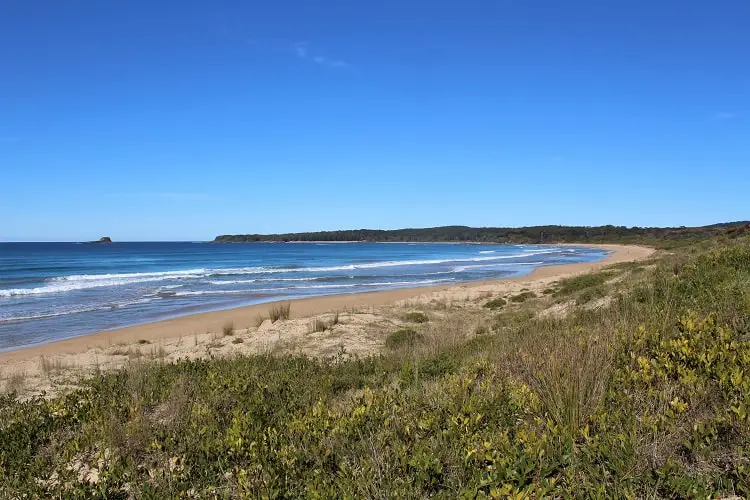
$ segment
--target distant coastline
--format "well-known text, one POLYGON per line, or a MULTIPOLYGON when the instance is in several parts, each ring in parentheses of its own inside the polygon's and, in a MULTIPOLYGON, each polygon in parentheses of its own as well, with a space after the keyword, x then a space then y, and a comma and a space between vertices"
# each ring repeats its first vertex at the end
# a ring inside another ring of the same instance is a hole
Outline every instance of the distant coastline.
POLYGON ((502 244, 611 243, 642 243, 650 239, 687 240, 685 239, 711 237, 738 232, 750 231, 750 221, 740 221, 696 227, 678 227, 656 228, 651 227, 599 226, 536 226, 512 228, 493 227, 443 226, 439 227, 386 230, 363 229, 273 234, 227 234, 216 236, 212 243, 387 243, 451 243, 502 244))

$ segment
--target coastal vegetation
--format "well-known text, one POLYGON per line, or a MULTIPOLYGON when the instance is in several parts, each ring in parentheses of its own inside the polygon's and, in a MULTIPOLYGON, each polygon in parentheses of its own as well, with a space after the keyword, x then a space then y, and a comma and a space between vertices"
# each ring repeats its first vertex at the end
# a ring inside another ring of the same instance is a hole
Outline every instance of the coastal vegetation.
MULTIPOLYGON (((123 369, 82 378, 71 390, 52 397, 19 398, 20 374, 0 397, 0 497, 66 497, 160 498, 237 497, 403 497, 480 498, 595 497, 702 498, 750 495, 750 235, 720 227, 710 238, 687 237, 647 262, 610 266, 601 272, 560 280, 539 296, 530 290, 501 297, 480 296, 473 307, 435 303, 430 311, 405 310, 423 314, 430 320, 395 324, 384 338, 382 354, 364 357, 349 355, 344 348, 324 359, 295 354, 184 359, 173 363, 135 359, 123 369)), ((290 316, 288 303, 269 310, 273 322, 290 316)), ((48 364, 49 373, 61 368, 48 364)))
POLYGON ((691 243, 701 239, 726 235, 734 235, 750 233, 750 222, 744 221, 696 227, 658 228, 613 226, 540 226, 513 228, 475 228, 463 226, 450 226, 412 229, 382 230, 365 229, 279 234, 245 234, 217 236, 214 241, 220 243, 278 242, 306 242, 310 241, 333 242, 467 242, 523 244, 542 243, 638 243, 661 247, 669 247, 691 243))
POLYGON ((288 301, 284 303, 276 304, 272 306, 269 310, 269 318, 271 322, 275 322, 281 320, 289 319, 291 311, 291 305, 288 301))
POLYGON ((507 300, 505 298, 501 297, 497 297, 485 303, 484 307, 492 309, 497 309, 501 308, 507 304, 507 300))
POLYGON ((410 311, 404 315, 404 320, 415 323, 425 323, 429 321, 428 315, 423 312, 417 311, 410 311))

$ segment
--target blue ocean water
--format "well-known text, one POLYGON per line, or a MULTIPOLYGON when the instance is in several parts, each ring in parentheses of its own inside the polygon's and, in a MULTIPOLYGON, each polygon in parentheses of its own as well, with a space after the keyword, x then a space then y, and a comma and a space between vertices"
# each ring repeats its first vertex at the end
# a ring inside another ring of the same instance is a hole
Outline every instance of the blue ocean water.
POLYGON ((465 282, 526 274, 538 266, 600 260, 607 254, 603 250, 579 247, 382 243, 279 243, 227 244, 170 242, 166 243, 117 243, 102 245, 67 243, 0 243, 0 351, 187 314, 283 299, 465 282))

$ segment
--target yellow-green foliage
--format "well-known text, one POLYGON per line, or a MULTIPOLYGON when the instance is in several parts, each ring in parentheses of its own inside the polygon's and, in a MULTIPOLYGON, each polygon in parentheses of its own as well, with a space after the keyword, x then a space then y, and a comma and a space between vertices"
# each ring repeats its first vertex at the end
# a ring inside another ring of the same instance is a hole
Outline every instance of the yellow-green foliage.
POLYGON ((0 492, 11 498, 84 497, 185 498, 189 497, 390 498, 528 498, 557 497, 710 498, 750 493, 750 248, 746 239, 702 243, 663 258, 656 269, 640 272, 637 279, 621 282, 611 305, 598 309, 574 308, 566 318, 539 318, 529 311, 499 313, 493 330, 442 350, 431 343, 436 330, 424 329, 429 342, 414 330, 397 331, 389 339, 398 348, 379 357, 315 360, 298 356, 263 356, 142 364, 85 380, 82 388, 57 398, 20 401, 13 395, 0 395, 0 492))

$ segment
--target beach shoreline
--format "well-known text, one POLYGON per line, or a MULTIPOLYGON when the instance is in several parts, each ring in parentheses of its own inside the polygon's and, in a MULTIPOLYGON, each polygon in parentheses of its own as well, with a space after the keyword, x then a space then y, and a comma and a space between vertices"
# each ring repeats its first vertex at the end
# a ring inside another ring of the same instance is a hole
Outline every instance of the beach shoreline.
POLYGON ((231 324, 238 329, 249 329, 256 326, 259 316, 264 316, 272 306, 281 302, 289 302, 291 306, 291 318, 295 319, 333 312, 368 307, 380 306, 414 299, 418 297, 439 294, 448 295, 465 293, 470 290, 486 289, 491 290, 513 285, 534 286, 538 287, 556 280, 592 271, 612 264, 645 259, 655 252, 653 248, 631 245, 579 244, 556 245, 605 249, 610 252, 604 259, 596 262, 567 264, 538 267, 529 274, 522 276, 446 285, 439 285, 368 292, 332 295, 264 303, 208 312, 202 312, 159 321, 83 335, 38 345, 24 347, 0 353, 0 363, 17 362, 43 356, 80 354, 95 349, 105 349, 115 344, 134 344, 140 342, 156 342, 188 336, 209 334, 221 331, 225 325, 231 324))

